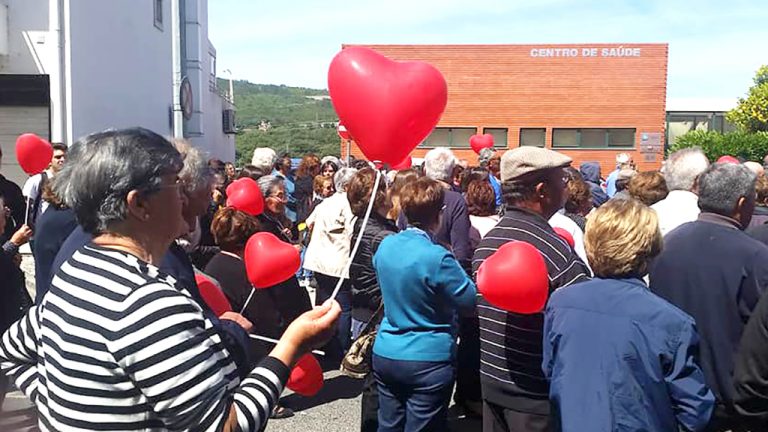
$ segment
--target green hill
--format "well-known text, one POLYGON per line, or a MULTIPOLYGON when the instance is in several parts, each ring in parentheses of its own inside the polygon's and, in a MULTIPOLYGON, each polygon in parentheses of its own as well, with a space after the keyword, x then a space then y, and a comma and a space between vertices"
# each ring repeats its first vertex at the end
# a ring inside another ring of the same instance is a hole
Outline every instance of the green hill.
MULTIPOLYGON (((257 147, 271 147, 279 153, 287 152, 294 158, 310 152, 320 155, 339 155, 339 139, 336 132, 336 116, 326 90, 313 89, 280 85, 255 84, 245 81, 234 81, 234 88, 237 125, 240 132, 236 137, 236 147, 237 163, 241 166, 249 163, 253 149, 257 147)), ((228 81, 219 79, 219 89, 228 89, 228 81)))

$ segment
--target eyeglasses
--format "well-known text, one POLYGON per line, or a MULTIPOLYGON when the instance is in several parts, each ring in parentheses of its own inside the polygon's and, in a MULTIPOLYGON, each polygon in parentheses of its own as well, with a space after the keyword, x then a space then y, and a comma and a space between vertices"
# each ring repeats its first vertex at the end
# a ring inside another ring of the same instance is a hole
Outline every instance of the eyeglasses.
POLYGON ((266 198, 274 198, 281 201, 287 201, 287 199, 286 195, 282 192, 272 195, 270 195, 266 198))

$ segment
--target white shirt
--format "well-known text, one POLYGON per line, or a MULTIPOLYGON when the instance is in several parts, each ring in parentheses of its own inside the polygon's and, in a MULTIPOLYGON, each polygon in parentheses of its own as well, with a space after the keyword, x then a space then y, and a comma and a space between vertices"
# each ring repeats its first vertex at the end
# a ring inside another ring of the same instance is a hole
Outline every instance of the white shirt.
POLYGON ((584 245, 584 233, 580 228, 573 220, 558 211, 550 218, 549 223, 553 228, 559 228, 563 229, 571 234, 574 240, 574 250, 581 260, 588 266, 589 266, 584 245))
MULTIPOLYGON (((31 200, 30 207, 32 206, 34 202, 41 193, 42 173, 39 173, 28 178, 23 187, 22 190, 23 195, 26 199, 31 200)), ((49 207, 49 203, 41 198, 39 208, 36 215, 32 215, 34 221, 49 207)), ((49 182, 52 179, 53 173, 50 169, 45 171, 49 182)))
POLYGON ((690 191, 675 190, 668 193, 666 198, 652 205, 651 208, 655 210, 658 216, 660 229, 663 236, 684 223, 695 221, 698 217, 700 210, 698 206, 698 196, 690 191))
POLYGON ((345 193, 337 193, 319 203, 306 221, 308 226, 313 226, 310 241, 305 253, 304 268, 330 276, 341 278, 349 278, 348 272, 344 271, 350 258, 351 242, 355 218, 352 212, 345 193))
POLYGON ((477 216, 471 215, 469 216, 471 225, 469 235, 470 245, 473 251, 476 248, 480 241, 490 230, 496 226, 500 218, 499 216, 494 214, 495 215, 483 216, 477 216))

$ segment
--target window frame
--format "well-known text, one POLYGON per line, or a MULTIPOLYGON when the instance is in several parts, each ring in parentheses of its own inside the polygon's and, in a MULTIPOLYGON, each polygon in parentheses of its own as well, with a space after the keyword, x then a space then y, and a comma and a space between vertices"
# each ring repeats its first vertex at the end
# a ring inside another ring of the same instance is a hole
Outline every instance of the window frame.
POLYGON ((541 147, 537 146, 527 146, 530 147, 546 148, 547 128, 545 127, 528 127, 524 128, 519 128, 519 137, 518 146, 523 147, 523 131, 541 131, 543 134, 543 139, 544 137, 543 143, 541 147))
POLYGON ((448 145, 444 147, 452 149, 471 149, 469 142, 466 143, 466 145, 458 146, 454 145, 453 140, 453 130, 457 129, 464 130, 470 130, 475 131, 471 134, 473 135, 477 133, 477 128, 469 126, 458 126, 456 127, 435 127, 430 133, 416 148, 431 149, 444 146, 440 145, 434 145, 428 144, 428 140, 434 131, 439 129, 442 130, 448 130, 448 145))
POLYGON ((629 150, 637 148, 637 128, 607 127, 600 127, 596 128, 552 128, 552 134, 551 149, 568 149, 601 150, 629 150), (582 146, 582 130, 606 130, 604 140, 605 146, 582 146), (610 145, 610 139, 611 131, 632 131, 632 144, 629 146, 614 146, 610 145), (555 140, 555 135, 557 131, 576 131, 577 135, 577 145, 573 146, 557 146, 555 140))
POLYGON ((164 4, 163 0, 153 0, 153 10, 154 26, 159 30, 164 32, 164 19, 163 10, 164 4))

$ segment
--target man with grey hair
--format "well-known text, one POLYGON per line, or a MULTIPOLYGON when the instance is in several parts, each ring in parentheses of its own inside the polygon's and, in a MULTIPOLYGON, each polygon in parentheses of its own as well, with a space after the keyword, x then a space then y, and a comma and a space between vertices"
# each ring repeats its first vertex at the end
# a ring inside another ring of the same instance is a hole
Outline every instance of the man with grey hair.
POLYGON ((627 153, 620 153, 616 155, 616 169, 610 173, 606 179, 606 193, 610 199, 618 192, 616 183, 617 181, 619 172, 623 170, 635 170, 635 164, 631 156, 627 153))
POLYGON ((718 402, 710 429, 714 431, 741 430, 734 414, 732 374, 734 369, 734 359, 745 325, 758 301, 768 286, 768 247, 743 232, 752 217, 755 204, 755 175, 742 165, 718 163, 711 166, 698 177, 698 202, 701 212, 696 221, 684 224, 665 236, 663 250, 653 263, 650 272, 650 287, 653 292, 675 305, 694 318, 701 338, 701 362, 707 384, 715 395, 718 402))
POLYGON ((658 214, 660 229, 663 236, 684 223, 696 220, 700 212, 697 201, 696 184, 697 177, 709 167, 709 161, 701 149, 695 147, 680 150, 670 155, 664 163, 661 171, 664 176, 669 192, 666 198, 651 206, 658 214))
POLYGON ((251 164, 261 171, 263 173, 271 173, 277 161, 277 156, 276 152, 272 149, 267 147, 262 147, 254 149, 251 164))
POLYGON ((435 240, 439 243, 450 246, 453 253, 457 259, 467 269, 473 252, 470 246, 469 238, 470 222, 466 202, 460 193, 451 190, 451 185, 453 169, 456 163, 455 155, 449 149, 442 147, 438 147, 431 150, 425 155, 424 164, 424 171, 426 176, 440 182, 445 187, 443 216, 441 224, 435 235, 435 240))

